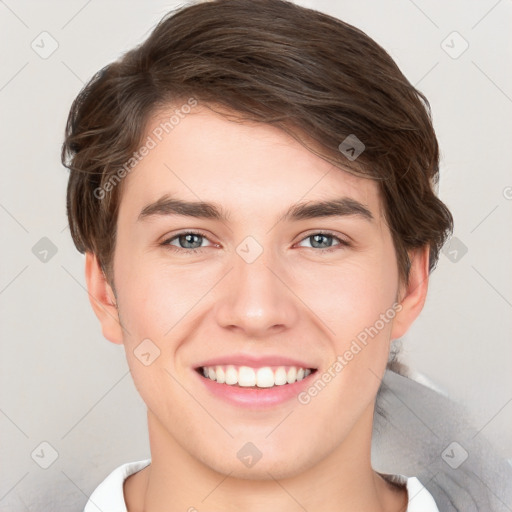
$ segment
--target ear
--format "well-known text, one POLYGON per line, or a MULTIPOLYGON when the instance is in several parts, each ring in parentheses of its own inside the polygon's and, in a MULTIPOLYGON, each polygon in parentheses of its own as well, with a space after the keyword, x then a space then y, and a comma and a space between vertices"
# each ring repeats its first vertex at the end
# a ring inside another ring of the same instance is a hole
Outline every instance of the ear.
POLYGON ((411 264, 408 284, 400 286, 399 297, 402 308, 396 315, 393 321, 391 337, 392 340, 402 337, 408 330, 422 310, 427 296, 429 273, 429 246, 417 249, 409 253, 411 264))
POLYGON ((103 336, 113 343, 119 344, 123 343, 122 329, 119 318, 115 296, 111 287, 107 281, 96 256, 91 252, 86 252, 85 273, 90 303, 101 325, 103 336))

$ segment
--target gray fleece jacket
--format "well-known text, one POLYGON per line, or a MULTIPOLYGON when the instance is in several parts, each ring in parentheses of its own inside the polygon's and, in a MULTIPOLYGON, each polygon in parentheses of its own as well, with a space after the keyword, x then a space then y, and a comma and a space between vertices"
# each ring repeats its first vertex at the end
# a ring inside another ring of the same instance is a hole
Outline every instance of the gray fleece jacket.
POLYGON ((375 470, 384 474, 401 474, 407 476, 416 476, 435 499, 440 512, 512 512, 512 467, 508 461, 498 455, 496 450, 484 436, 469 423, 468 414, 462 407, 438 392, 404 375, 407 371, 399 364, 387 370, 378 393, 372 444, 372 463, 375 470))

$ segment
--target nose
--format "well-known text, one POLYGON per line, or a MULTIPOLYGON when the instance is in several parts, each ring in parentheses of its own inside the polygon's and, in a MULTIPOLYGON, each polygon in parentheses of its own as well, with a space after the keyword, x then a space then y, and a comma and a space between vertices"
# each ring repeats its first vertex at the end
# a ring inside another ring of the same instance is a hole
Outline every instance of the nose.
POLYGON ((216 316, 218 324, 222 327, 234 331, 240 331, 244 337, 257 338, 264 338, 293 326, 299 317, 299 307, 300 301, 294 294, 292 290, 289 275, 277 259, 270 257, 270 251, 264 251, 261 255, 251 262, 236 254, 233 259, 234 266, 222 283, 223 288, 222 293, 216 304, 216 316))

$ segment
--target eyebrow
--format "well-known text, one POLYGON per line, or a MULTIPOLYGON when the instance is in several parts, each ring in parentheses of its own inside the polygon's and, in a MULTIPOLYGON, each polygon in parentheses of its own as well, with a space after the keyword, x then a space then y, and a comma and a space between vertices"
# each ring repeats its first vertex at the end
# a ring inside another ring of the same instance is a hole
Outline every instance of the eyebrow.
MULTIPOLYGON (((374 221, 374 216, 366 206, 354 199, 347 197, 341 197, 327 200, 294 204, 282 215, 281 220, 288 221, 296 221, 324 217, 357 216, 369 222, 374 221)), ((176 215, 196 218, 217 220, 225 222, 229 219, 229 212, 216 203, 197 201, 186 201, 164 195, 160 199, 145 206, 141 211, 138 217, 138 221, 142 221, 151 217, 176 215)))

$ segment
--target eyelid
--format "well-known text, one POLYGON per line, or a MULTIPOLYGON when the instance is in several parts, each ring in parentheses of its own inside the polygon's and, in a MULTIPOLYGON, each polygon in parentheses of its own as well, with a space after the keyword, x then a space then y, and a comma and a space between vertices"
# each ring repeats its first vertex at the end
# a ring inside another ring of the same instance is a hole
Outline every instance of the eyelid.
POLYGON ((317 234, 329 235, 347 244, 351 244, 351 238, 341 233, 331 231, 327 229, 313 229, 305 233, 299 241, 303 241, 304 239, 317 234))
MULTIPOLYGON (((192 229, 186 229, 170 235, 166 235, 160 244, 165 246, 170 245, 169 242, 174 240, 183 235, 191 234, 198 235, 206 239, 215 246, 215 243, 210 240, 210 236, 205 232, 204 232, 199 229, 195 229, 191 228, 192 229)), ((189 249, 177 248, 186 251, 192 251, 195 249, 189 249)), ((195 250, 203 249, 204 248, 199 248, 195 250)))
POLYGON ((331 237, 337 240, 339 244, 326 248, 322 249, 318 249, 311 247, 304 247, 307 249, 311 249, 315 252, 322 253, 327 253, 332 252, 344 247, 352 247, 352 242, 350 238, 345 235, 338 234, 328 230, 316 229, 318 230, 312 230, 301 236, 302 236, 298 243, 300 243, 311 237, 315 235, 326 235, 331 237))

